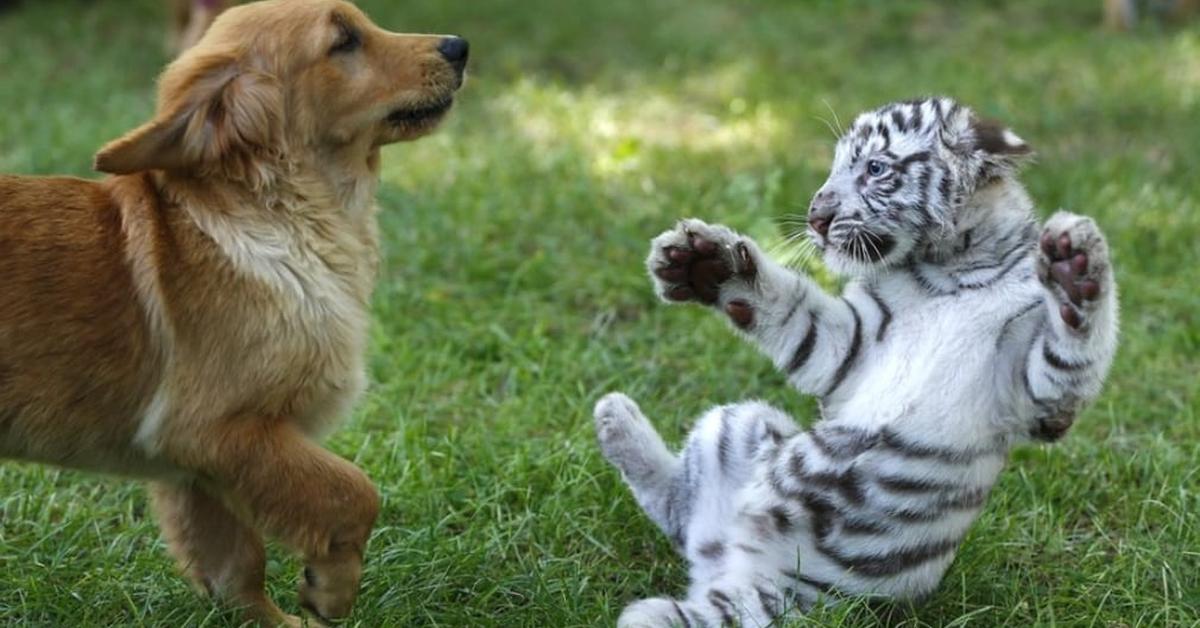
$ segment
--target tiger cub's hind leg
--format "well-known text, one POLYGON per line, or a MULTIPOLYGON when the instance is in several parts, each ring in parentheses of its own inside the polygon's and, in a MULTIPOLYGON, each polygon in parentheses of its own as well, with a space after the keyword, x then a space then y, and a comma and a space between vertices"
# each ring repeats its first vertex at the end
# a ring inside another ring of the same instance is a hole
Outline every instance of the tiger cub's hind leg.
POLYGON ((704 584, 728 571, 732 557, 741 541, 734 529, 739 510, 741 491, 753 480, 765 456, 798 431, 795 422, 783 412, 765 403, 753 401, 716 407, 701 417, 689 435, 682 457, 685 469, 680 482, 680 492, 688 495, 691 505, 684 533, 683 552, 689 562, 693 587, 704 584))
POLYGON ((594 415, 598 439, 604 456, 621 471, 639 503, 651 518, 694 563, 705 564, 717 553, 724 536, 724 529, 734 516, 734 496, 750 479, 761 451, 796 433, 797 427, 786 414, 762 402, 750 402, 714 408, 703 416, 692 430, 681 456, 673 455, 633 400, 621 393, 611 393, 597 403, 594 415))
POLYGON ((670 537, 679 541, 684 522, 681 517, 688 511, 687 504, 679 502, 678 485, 682 470, 682 461, 669 451, 661 438, 633 400, 621 393, 609 393, 595 405, 594 415, 597 437, 605 458, 619 470, 641 506, 655 523, 670 537))

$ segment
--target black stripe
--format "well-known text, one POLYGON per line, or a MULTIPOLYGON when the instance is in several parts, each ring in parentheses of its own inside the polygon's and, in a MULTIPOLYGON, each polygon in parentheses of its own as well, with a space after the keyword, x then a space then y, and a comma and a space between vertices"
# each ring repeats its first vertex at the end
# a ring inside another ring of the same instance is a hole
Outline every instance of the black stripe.
POLYGON ((865 292, 873 299, 880 312, 881 320, 878 330, 876 334, 876 342, 881 342, 892 320, 892 313, 890 309, 874 289, 873 287, 868 287, 865 292))
POLYGON ((718 540, 715 540, 701 545, 697 550, 697 551, 701 556, 710 560, 718 560, 724 555, 725 551, 724 543, 718 540))
POLYGON ((778 465, 772 465, 769 470, 768 476, 768 480, 772 488, 781 496, 793 499, 798 499, 800 495, 800 490, 785 486, 779 474, 778 465))
POLYGON ((893 166, 896 169, 902 172, 907 172, 908 166, 914 163, 921 163, 928 162, 931 156, 931 154, 927 151, 920 151, 911 154, 895 162, 893 166))
POLYGON ((958 250, 960 253, 964 253, 970 249, 973 241, 974 231, 973 229, 969 229, 964 232, 961 245, 958 250))
POLYGON ((759 585, 755 585, 755 590, 758 596, 760 604, 769 616, 777 616, 782 610, 782 602, 778 596, 766 590, 759 585))
POLYGON ((788 462, 790 471, 798 484, 800 483, 800 479, 805 477, 808 474, 805 468, 805 457, 803 452, 798 448, 793 448, 788 462))
POLYGON ((799 295, 796 299, 793 305, 779 324, 781 330, 785 329, 801 306, 806 301, 807 291, 801 291, 799 295))
POLYGON ((722 591, 715 589, 711 589, 708 593, 707 598, 711 605, 718 610, 722 618, 723 625, 730 625, 734 624, 735 618, 731 613, 727 605, 732 605, 732 600, 722 591))
MULTIPOLYGON (((888 175, 889 179, 887 183, 886 187, 880 187, 879 191, 886 197, 890 197, 896 193, 904 184, 905 182, 903 178, 898 176, 897 177, 894 172, 888 175)), ((882 182, 878 185, 883 186, 882 182)))
POLYGON ((957 464, 968 463, 981 456, 999 453, 996 448, 986 449, 953 449, 909 441, 900 436, 895 430, 886 427, 881 434, 881 443, 891 450, 906 457, 915 458, 932 458, 946 463, 957 464))
POLYGON ((1052 351, 1048 343, 1044 338, 1043 343, 1043 356, 1046 362, 1054 368, 1063 371, 1076 371, 1086 369, 1093 364, 1089 361, 1085 360, 1081 362, 1072 362, 1060 357, 1052 351))
MULTIPOLYGON (((918 181, 919 186, 917 190, 920 194, 917 200, 917 204, 926 220, 926 226, 930 223, 934 222, 934 203, 929 203, 929 192, 934 186, 934 168, 926 164, 920 173, 918 181)), ((946 177, 946 172, 941 168, 937 168, 937 172, 942 173, 942 178, 946 177)))
POLYGON ((871 535, 886 534, 892 532, 893 528, 882 523, 878 520, 872 519, 871 520, 854 517, 847 517, 842 520, 842 525, 841 529, 843 534, 852 534, 871 535))
POLYGON ((670 535, 678 548, 685 548, 687 539, 686 530, 686 522, 690 521, 692 507, 697 484, 699 457, 694 451, 685 452, 683 473, 673 482, 670 499, 667 503, 667 524, 673 531, 670 535))
POLYGON ((879 214, 883 212, 886 208, 882 209, 878 208, 871 201, 866 194, 860 192, 859 196, 863 203, 871 212, 875 214, 879 214))
POLYGON ((772 518, 776 528, 780 534, 785 534, 791 531, 793 527, 793 523, 786 509, 777 505, 770 508, 768 512, 772 518))
POLYGON ((1050 405, 1049 402, 1038 397, 1032 388, 1032 384, 1029 378, 1030 360, 1033 354, 1033 349, 1039 338, 1043 338, 1043 343, 1046 330, 1046 321, 1044 318, 1039 321, 1039 328, 1033 335, 1032 339, 1028 348, 1025 352, 1025 358, 1021 370, 1021 381, 1032 403, 1040 408, 1049 409, 1050 405))
POLYGON ((835 586, 831 583, 800 575, 794 579, 798 582, 808 586, 826 594, 833 592, 835 586))
POLYGON ((813 529, 818 539, 826 537, 832 530, 833 523, 832 518, 837 511, 836 506, 826 496, 810 492, 804 490, 800 497, 802 505, 810 512, 813 529))
POLYGON ((850 570, 856 575, 871 577, 886 577, 895 575, 921 565, 929 561, 942 557, 951 552, 958 546, 958 539, 953 539, 929 543, 880 555, 864 556, 847 556, 820 543, 817 544, 818 550, 843 567, 850 570))
POLYGON ((965 488, 960 484, 922 478, 912 478, 896 476, 884 476, 875 478, 875 482, 881 487, 891 492, 908 494, 917 493, 940 492, 959 490, 965 488))
POLYGON ((677 615, 682 622, 684 628, 692 628, 692 624, 686 615, 683 610, 675 600, 670 600, 677 615))
POLYGON ((942 173, 942 178, 939 182, 938 186, 938 190, 942 203, 947 203, 951 196, 951 182, 947 172, 943 170, 942 173))
POLYGON ((959 287, 963 289, 967 289, 971 290, 985 288, 995 284, 1010 273, 1019 263, 1027 258, 1023 255, 1018 255, 1013 258, 999 273, 988 279, 978 282, 964 284, 960 283, 959 287))
POLYGON ((965 489, 954 494, 937 496, 926 508, 894 508, 886 510, 887 516, 900 521, 912 523, 936 521, 945 517, 948 511, 978 508, 984 505, 990 492, 990 487, 971 489, 965 489))
POLYGON ((952 102, 949 108, 946 112, 942 113, 939 105, 939 117, 944 121, 951 119, 962 107, 956 102, 952 102))
POLYGON ((938 508, 921 509, 907 508, 894 508, 884 510, 884 515, 892 519, 905 523, 924 523, 938 521, 944 518, 946 514, 946 509, 938 508))
MULTIPOLYGON (((1032 242, 1021 234, 1018 236, 1016 244, 1011 247, 992 261, 977 264, 958 269, 958 273, 965 273, 1001 267, 1014 254, 1018 255, 1029 252, 1026 249, 1030 248, 1032 242)), ((1002 241, 1006 240, 1014 234, 1010 233, 998 239, 1002 241)), ((1024 226, 1019 229, 1024 230, 1024 226)))
POLYGON ((813 443, 827 457, 833 459, 845 459, 854 457, 876 446, 880 437, 879 433, 823 423, 817 425, 809 432, 809 436, 813 443))
POLYGON ((809 577, 799 573, 795 570, 789 569, 782 569, 779 574, 788 579, 817 590, 821 593, 829 593, 833 592, 835 588, 833 584, 829 582, 809 577))
POLYGON ((746 553, 754 555, 760 555, 764 553, 762 549, 758 547, 747 544, 742 543, 738 543, 733 546, 746 553))
POLYGON ((807 433, 809 437, 817 448, 819 450, 827 457, 833 458, 833 445, 824 439, 819 433, 818 429, 820 425, 807 433))
POLYGON ((1043 302, 1040 298, 1025 306, 1007 319, 1002 325, 996 341, 996 347, 999 348, 1004 342, 1010 329, 1011 325, 1034 309, 1043 304, 1043 302))
POLYGON ((810 314, 809 328, 805 336, 795 351, 788 365, 788 371, 791 375, 804 366, 810 357, 815 347, 817 336, 818 315, 814 312, 810 314))
POLYGON ((756 534, 755 539, 768 540, 774 537, 777 531, 769 514, 757 513, 759 514, 747 515, 746 517, 753 525, 754 531, 756 534))
POLYGON ((730 419, 730 408, 722 408, 722 412, 720 418, 721 423, 719 432, 717 454, 718 454, 718 464, 723 475, 727 470, 731 436, 730 419))
POLYGON ((862 340, 862 332, 861 328, 862 324, 861 318, 857 310, 849 300, 843 298, 843 300, 850 309, 854 320, 854 327, 851 345, 847 353, 836 372, 832 383, 823 396, 828 397, 841 385, 848 374, 856 359, 860 349, 862 340))
POLYGON ((804 474, 801 478, 799 483, 803 485, 809 485, 838 491, 844 500, 855 505, 862 504, 864 496, 857 470, 850 468, 842 472, 819 472, 804 474))
POLYGON ((907 266, 907 270, 917 285, 931 296, 946 296, 954 293, 953 292, 943 290, 928 280, 920 269, 919 265, 915 260, 907 266))

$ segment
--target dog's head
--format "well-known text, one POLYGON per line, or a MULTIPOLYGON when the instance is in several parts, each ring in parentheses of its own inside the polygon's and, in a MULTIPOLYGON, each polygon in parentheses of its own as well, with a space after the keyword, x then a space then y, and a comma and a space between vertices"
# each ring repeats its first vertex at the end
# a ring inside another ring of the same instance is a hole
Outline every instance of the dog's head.
POLYGON ((168 67, 160 79, 158 110, 154 119, 104 147, 96 156, 96 170, 121 175, 148 170, 182 171, 205 176, 226 176, 261 184, 271 163, 313 160, 331 156, 340 160, 365 160, 380 145, 414 139, 430 132, 446 114, 462 81, 468 52, 466 41, 457 37, 395 34, 375 26, 356 6, 341 0, 266 0, 229 9, 215 22, 202 40, 168 67))

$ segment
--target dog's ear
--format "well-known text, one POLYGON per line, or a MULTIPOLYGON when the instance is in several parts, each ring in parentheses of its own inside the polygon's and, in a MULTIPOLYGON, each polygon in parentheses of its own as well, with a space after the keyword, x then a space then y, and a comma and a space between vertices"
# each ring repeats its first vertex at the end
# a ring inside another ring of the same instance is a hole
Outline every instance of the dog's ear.
POLYGON ((105 173, 128 174, 151 170, 198 170, 204 172, 220 171, 235 176, 240 171, 246 175, 255 170, 253 165, 265 156, 279 153, 283 124, 283 95, 277 79, 260 71, 239 67, 235 59, 224 55, 185 57, 165 73, 161 84, 159 113, 154 119, 102 148, 95 157, 95 169, 105 173))

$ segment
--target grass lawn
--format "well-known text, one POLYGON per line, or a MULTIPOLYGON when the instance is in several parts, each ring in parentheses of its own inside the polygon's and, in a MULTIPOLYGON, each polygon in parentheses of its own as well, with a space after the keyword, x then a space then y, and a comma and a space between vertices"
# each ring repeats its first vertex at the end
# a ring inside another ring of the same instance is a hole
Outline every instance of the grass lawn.
MULTIPOLYGON (((889 618, 904 626, 1200 626, 1200 81, 1200 23, 1115 36, 1099 31, 1100 0, 855 2, 772 0, 475 0, 460 2, 362 0, 377 22, 397 30, 459 33, 473 42, 472 79, 447 127, 429 140, 387 149, 380 198, 387 264, 376 294, 370 392, 330 447, 364 467, 379 485, 386 503, 371 544, 363 590, 351 624, 370 626, 586 626, 610 624, 627 602, 648 595, 684 592, 685 565, 640 511, 594 443, 590 407, 604 391, 625 390, 676 442, 702 409, 754 396, 783 406, 808 425, 816 409, 709 311, 657 304, 642 267, 649 239, 684 215, 725 222, 765 241, 779 241, 779 220, 801 212, 826 173, 834 142, 826 123, 894 99, 943 92, 1008 123, 1040 151, 1024 177, 1044 216, 1059 206, 1096 217, 1113 246, 1123 309, 1123 339, 1107 389, 1060 445, 1019 449, 938 592, 925 604, 889 618)), ((0 624, 234 626, 237 618, 191 592, 162 549, 142 486, 121 480, 6 462, 0 468, 0 624)), ((0 172, 88 174, 95 149, 148 117, 162 49, 165 3, 155 0, 31 0, 0 16, 0 172)), ((879 610, 853 602, 796 620, 795 625, 872 626, 879 610)), ((295 611, 296 562, 278 549, 271 554, 270 589, 285 608, 295 611)))

